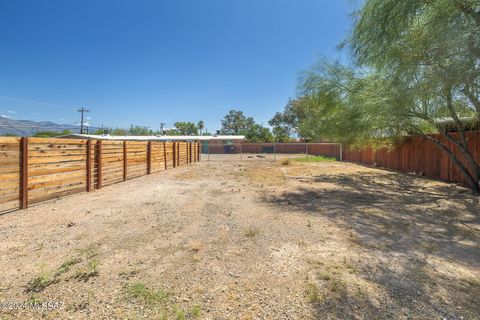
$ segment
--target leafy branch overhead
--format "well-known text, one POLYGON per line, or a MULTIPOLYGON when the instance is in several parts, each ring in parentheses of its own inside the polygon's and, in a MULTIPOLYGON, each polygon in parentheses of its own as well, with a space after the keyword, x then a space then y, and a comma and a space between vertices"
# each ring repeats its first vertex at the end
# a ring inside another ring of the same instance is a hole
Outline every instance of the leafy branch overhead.
POLYGON ((300 136, 318 140, 334 140, 353 146, 379 145, 392 144, 410 135, 417 135, 429 140, 447 155, 466 178, 475 191, 480 189, 480 165, 474 158, 465 134, 467 130, 478 129, 480 121, 480 7, 479 1, 467 0, 457 1, 441 0, 437 1, 419 0, 366 0, 355 14, 353 30, 344 45, 351 50, 353 63, 344 63, 340 60, 334 61, 323 58, 303 74, 299 81, 298 97, 287 104, 283 113, 276 115, 271 121, 280 131, 296 130, 300 136))

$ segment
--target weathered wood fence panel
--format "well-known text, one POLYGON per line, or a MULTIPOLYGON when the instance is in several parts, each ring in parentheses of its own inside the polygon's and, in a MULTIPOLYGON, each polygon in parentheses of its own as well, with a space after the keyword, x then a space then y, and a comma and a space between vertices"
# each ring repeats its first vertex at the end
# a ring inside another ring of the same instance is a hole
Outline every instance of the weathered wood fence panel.
POLYGON ((86 140, 51 139, 47 140, 40 138, 28 138, 28 155, 27 159, 28 167, 28 203, 31 204, 87 190, 86 189, 86 162, 87 158, 86 149, 86 140))
POLYGON ((21 177, 21 139, 12 137, 2 137, 0 140, 0 163, 2 164, 0 167, 0 210, 7 210, 19 207, 21 183, 20 185, 21 177))
MULTIPOLYGON (((377 149, 367 148, 360 150, 344 150, 343 157, 344 161, 354 162, 377 166, 409 173, 415 173, 438 179, 445 181, 454 182, 467 186, 467 182, 462 174, 451 161, 449 157, 430 141, 419 137, 411 137, 406 139, 403 143, 390 149, 377 149)), ((466 133, 470 150, 471 150, 476 161, 480 162, 480 131, 472 131, 466 133)), ((458 149, 453 149, 456 155, 463 160, 463 157, 458 149)), ((445 143, 445 139, 440 136, 434 137, 445 143)))
POLYGON ((0 212, 21 208, 25 208, 32 204, 84 191, 88 191, 148 174, 162 171, 200 160, 194 156, 193 152, 199 148, 199 143, 147 141, 119 141, 67 139, 0 137, 0 212))

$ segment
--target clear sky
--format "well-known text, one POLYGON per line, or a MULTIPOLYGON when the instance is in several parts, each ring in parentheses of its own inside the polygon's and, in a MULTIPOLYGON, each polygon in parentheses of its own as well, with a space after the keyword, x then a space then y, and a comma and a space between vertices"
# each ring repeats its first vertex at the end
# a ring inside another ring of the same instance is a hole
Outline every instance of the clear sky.
POLYGON ((211 132, 220 127, 220 119, 231 109, 239 109, 265 125, 275 112, 283 108, 289 97, 294 96, 299 72, 315 62, 319 55, 334 56, 338 54, 335 46, 344 39, 349 28, 351 8, 346 0, 132 0, 44 0, 16 1, 0 0, 0 114, 18 119, 47 120, 62 123, 79 123, 79 113, 74 110, 82 106, 90 109, 91 125, 126 126, 132 124, 158 128, 160 122, 165 122, 168 128, 176 121, 204 121, 211 132))

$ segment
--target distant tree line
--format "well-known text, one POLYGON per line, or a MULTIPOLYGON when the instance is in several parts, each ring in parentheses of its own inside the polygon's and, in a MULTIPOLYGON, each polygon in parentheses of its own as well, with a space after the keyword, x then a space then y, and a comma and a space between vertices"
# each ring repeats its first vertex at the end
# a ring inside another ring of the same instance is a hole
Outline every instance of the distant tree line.
POLYGON ((210 133, 204 130, 205 128, 204 121, 201 120, 196 123, 192 122, 174 122, 174 128, 166 129, 162 131, 158 130, 154 130, 148 127, 142 126, 132 126, 128 129, 122 128, 106 128, 100 129, 94 132, 95 135, 108 134, 118 136, 141 136, 164 135, 178 136, 181 135, 209 135, 210 133))

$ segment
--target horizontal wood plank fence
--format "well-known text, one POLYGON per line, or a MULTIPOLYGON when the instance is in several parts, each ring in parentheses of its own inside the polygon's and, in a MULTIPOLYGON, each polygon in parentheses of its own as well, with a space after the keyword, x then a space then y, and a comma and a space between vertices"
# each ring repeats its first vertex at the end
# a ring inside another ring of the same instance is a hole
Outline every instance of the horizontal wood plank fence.
MULTIPOLYGON (((458 183, 465 186, 469 185, 462 174, 451 161, 450 158, 431 142, 423 138, 417 137, 409 137, 403 143, 398 145, 391 149, 377 149, 367 148, 360 150, 343 150, 343 159, 346 161, 372 165, 404 172, 418 174, 445 181, 458 183)), ((477 162, 480 162, 480 131, 473 131, 465 133, 471 151, 477 162)), ((434 137, 452 147, 452 143, 447 141, 442 137, 437 135, 434 137)), ((464 159, 459 150, 454 148, 456 155, 462 160, 464 159)))
POLYGON ((12 137, 0 137, 0 212, 21 208, 27 208, 28 205, 80 192, 89 191, 130 179, 200 161, 199 146, 197 142, 125 141, 89 140, 38 138, 26 137, 22 138, 12 137))

